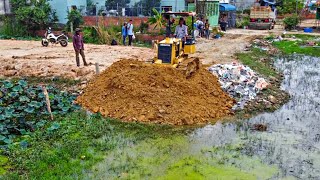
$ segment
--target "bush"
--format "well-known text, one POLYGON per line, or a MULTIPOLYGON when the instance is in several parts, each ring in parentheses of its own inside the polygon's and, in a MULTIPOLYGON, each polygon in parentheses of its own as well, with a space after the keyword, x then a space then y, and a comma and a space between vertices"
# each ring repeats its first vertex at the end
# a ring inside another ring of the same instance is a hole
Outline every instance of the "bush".
POLYGON ((83 31, 83 37, 84 43, 87 43, 98 44, 99 41, 97 32, 94 27, 84 27, 82 31, 83 31))
POLYGON ((86 43, 101 44, 108 44, 110 45, 113 39, 117 41, 118 43, 121 42, 122 35, 121 34, 121 30, 122 26, 111 26, 105 27, 102 22, 103 21, 100 21, 98 26, 91 27, 87 27, 83 28, 83 36, 84 40, 86 43))
POLYGON ((142 21, 141 21, 139 29, 141 33, 146 33, 148 31, 149 25, 149 24, 142 21))
POLYGON ((250 20, 249 16, 243 16, 240 20, 236 22, 236 27, 238 28, 242 28, 246 26, 249 26, 250 22, 250 20))
POLYGON ((71 12, 68 12, 67 20, 68 18, 67 26, 67 30, 69 31, 73 31, 77 28, 84 23, 83 17, 82 16, 80 12, 76 10, 71 10, 71 12), (71 26, 73 26, 72 30, 71 27, 71 26))
POLYGON ((290 30, 294 29, 299 23, 299 17, 296 15, 292 15, 294 16, 287 17, 283 20, 284 26, 285 24, 285 29, 290 30))
POLYGON ((24 36, 28 35, 27 29, 21 24, 16 21, 15 21, 14 17, 7 17, 3 18, 3 25, 0 30, 0 34, 3 36, 14 37, 24 36))

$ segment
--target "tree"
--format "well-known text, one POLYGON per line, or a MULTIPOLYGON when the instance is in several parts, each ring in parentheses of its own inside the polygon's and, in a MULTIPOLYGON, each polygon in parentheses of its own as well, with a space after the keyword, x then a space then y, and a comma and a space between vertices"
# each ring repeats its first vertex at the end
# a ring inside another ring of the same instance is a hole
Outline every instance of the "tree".
POLYGON ((35 31, 35 30, 43 28, 53 21, 57 20, 57 16, 55 15, 54 11, 52 11, 50 4, 45 0, 28 0, 30 1, 22 0, 11 0, 12 10, 13 14, 15 15, 15 19, 27 29, 28 31, 31 30, 35 31))
POLYGON ((67 25, 68 31, 73 31, 77 28, 82 24, 84 23, 84 22, 83 18, 81 14, 78 10, 72 9, 68 14, 67 18, 68 20, 67 25))
POLYGON ((304 4, 303 5, 303 0, 283 0, 277 3, 279 6, 277 7, 279 15, 280 14, 293 14, 297 12, 299 14, 303 8, 304 4))
MULTIPOLYGON (((161 10, 157 7, 160 7, 160 1, 162 0, 140 0, 139 2, 134 5, 134 6, 142 15, 147 16, 151 16, 153 12, 150 11, 154 8, 156 8, 157 10, 161 10)), ((138 13, 137 15, 139 15, 138 13)))
POLYGON ((130 0, 106 0, 106 1, 107 10, 111 10, 111 9, 115 10, 118 8, 116 7, 123 8, 127 7, 127 6, 130 2, 130 0))
POLYGON ((154 26, 155 24, 154 29, 158 28, 160 30, 163 26, 164 22, 165 23, 163 18, 160 12, 158 11, 154 8, 152 10, 154 15, 148 19, 148 24, 149 22, 152 26, 154 23, 154 26))

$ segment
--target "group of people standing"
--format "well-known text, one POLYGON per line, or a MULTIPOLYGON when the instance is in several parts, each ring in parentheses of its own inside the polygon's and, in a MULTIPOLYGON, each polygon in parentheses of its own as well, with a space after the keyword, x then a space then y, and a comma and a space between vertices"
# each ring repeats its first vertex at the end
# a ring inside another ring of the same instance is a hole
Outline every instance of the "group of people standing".
POLYGON ((205 22, 203 22, 203 18, 199 19, 201 18, 198 18, 195 24, 196 28, 197 29, 199 33, 199 37, 206 37, 204 38, 209 39, 210 35, 210 26, 209 21, 207 18, 205 22))
POLYGON ((126 21, 123 25, 122 29, 123 45, 126 45, 126 39, 128 35, 129 40, 128 45, 131 46, 132 46, 132 42, 134 34, 133 30, 133 26, 132 22, 134 21, 130 20, 128 24, 126 21))

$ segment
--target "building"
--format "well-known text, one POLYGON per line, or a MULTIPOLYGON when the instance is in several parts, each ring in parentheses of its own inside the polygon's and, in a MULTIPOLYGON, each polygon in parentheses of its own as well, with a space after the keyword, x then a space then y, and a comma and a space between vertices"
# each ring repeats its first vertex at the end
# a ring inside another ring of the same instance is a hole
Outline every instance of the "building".
POLYGON ((0 0, 0 15, 4 15, 12 13, 11 12, 10 7, 9 0, 0 0))
POLYGON ((186 1, 184 0, 161 0, 160 7, 161 5, 161 9, 162 11, 166 11, 181 12, 186 11, 187 7, 186 9, 186 1))
POLYGON ((232 0, 232 3, 231 0, 230 1, 229 3, 235 5, 237 9, 237 10, 241 10, 248 9, 253 6, 256 2, 256 0, 232 0))
POLYGON ((85 14, 86 10, 87 2, 87 0, 48 0, 48 1, 51 6, 52 10, 55 10, 57 17, 58 15, 59 23, 66 24, 68 20, 67 21, 68 12, 73 8, 74 8, 78 9, 81 13, 85 14))

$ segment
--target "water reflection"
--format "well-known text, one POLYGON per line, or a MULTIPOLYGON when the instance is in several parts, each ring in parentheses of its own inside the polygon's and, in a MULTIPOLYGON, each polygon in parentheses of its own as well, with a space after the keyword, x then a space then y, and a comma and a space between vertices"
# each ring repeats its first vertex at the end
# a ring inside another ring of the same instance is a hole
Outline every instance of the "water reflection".
POLYGON ((301 56, 292 56, 278 59, 275 64, 276 68, 284 72, 285 79, 281 87, 285 90, 292 96, 290 101, 274 113, 265 113, 244 122, 240 127, 234 123, 210 125, 195 131, 190 137, 192 149, 200 149, 205 147, 216 146, 232 143, 245 143, 243 153, 247 155, 254 155, 260 157, 265 163, 277 165, 282 171, 276 178, 288 176, 304 179, 320 179, 320 75, 320 58, 301 56), (261 132, 253 131, 248 128, 257 123, 267 124, 268 128, 267 132, 261 132))

